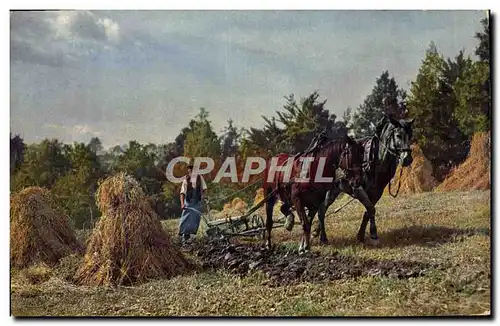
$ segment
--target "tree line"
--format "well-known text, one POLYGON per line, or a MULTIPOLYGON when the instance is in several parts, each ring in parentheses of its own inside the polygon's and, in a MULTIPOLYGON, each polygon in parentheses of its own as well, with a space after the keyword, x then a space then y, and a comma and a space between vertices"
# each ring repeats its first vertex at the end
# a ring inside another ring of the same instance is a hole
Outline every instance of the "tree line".
MULTIPOLYGON (((262 116, 262 127, 238 128, 230 119, 218 137, 211 123, 208 110, 201 108, 198 115, 183 128, 172 142, 164 144, 141 144, 135 140, 104 150, 100 138, 92 138, 89 143, 65 144, 56 139, 46 139, 36 144, 25 144, 19 135, 11 135, 10 152, 10 181, 11 191, 17 191, 29 186, 38 186, 50 188, 70 216, 77 228, 90 227, 100 214, 95 204, 94 196, 99 180, 118 172, 123 171, 133 176, 140 182, 147 194, 152 205, 161 218, 177 217, 180 213, 179 190, 181 185, 169 182, 164 174, 169 160, 179 156, 207 156, 213 158, 219 166, 227 157, 236 157, 238 170, 242 171, 246 158, 250 156, 269 157, 280 152, 296 153, 305 149, 316 134, 328 127, 331 137, 343 136, 350 131, 357 139, 373 134, 374 126, 384 113, 403 118, 415 118, 414 129, 414 138, 432 164, 435 178, 442 180, 451 168, 464 160, 468 152, 470 139, 475 132, 491 130, 490 36, 488 19, 481 21, 482 30, 475 35, 478 42, 475 52, 477 58, 472 58, 461 51, 454 58, 445 58, 431 42, 422 61, 418 74, 408 90, 399 87, 388 71, 384 71, 376 80, 372 91, 358 107, 345 109, 342 117, 338 117, 326 108, 327 102, 317 91, 298 99, 292 94, 284 98, 284 105, 271 116, 262 116)), ((223 200, 234 192, 245 188, 249 184, 233 183, 224 179, 219 183, 210 183, 216 172, 207 179, 213 209, 221 209, 227 200, 223 200)), ((251 204, 257 185, 237 194, 251 204)), ((177 163, 173 175, 180 176, 185 174, 185 166, 177 163)))

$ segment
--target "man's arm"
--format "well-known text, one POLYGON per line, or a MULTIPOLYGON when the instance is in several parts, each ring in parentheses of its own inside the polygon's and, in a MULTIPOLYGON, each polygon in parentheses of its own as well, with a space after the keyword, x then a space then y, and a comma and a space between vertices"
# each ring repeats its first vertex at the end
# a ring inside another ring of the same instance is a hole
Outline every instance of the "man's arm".
POLYGON ((181 206, 181 210, 184 209, 185 197, 185 196, 187 189, 187 183, 184 179, 181 185, 180 198, 181 206))
POLYGON ((201 182, 201 189, 202 191, 201 192, 203 197, 205 195, 207 188, 207 187, 206 183, 204 179, 200 174, 201 182))

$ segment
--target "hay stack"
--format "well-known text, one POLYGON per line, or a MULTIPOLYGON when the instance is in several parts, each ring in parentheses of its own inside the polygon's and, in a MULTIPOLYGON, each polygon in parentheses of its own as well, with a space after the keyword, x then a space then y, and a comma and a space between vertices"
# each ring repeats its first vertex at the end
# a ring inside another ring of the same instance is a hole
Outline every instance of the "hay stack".
POLYGON ((233 206, 233 208, 234 210, 240 212, 244 213, 246 210, 248 206, 246 203, 246 202, 241 201, 243 202, 239 202, 235 204, 237 205, 233 206))
MULTIPOLYGON (((416 145, 412 145, 412 153, 413 163, 408 167, 404 168, 401 177, 401 187, 398 194, 411 194, 431 191, 436 187, 438 183, 432 174, 433 170, 431 162, 424 156, 423 152, 419 146, 415 144, 416 145)), ((391 188, 392 194, 396 193, 399 181, 399 177, 401 166, 398 166, 395 175, 391 188)), ((384 194, 389 195, 389 187, 387 186, 384 190, 384 194)))
POLYGON ((223 206, 223 210, 219 212, 214 215, 217 219, 229 217, 234 217, 242 215, 246 212, 248 206, 246 202, 244 202, 241 198, 237 197, 235 197, 232 201, 231 203, 227 203, 223 206))
MULTIPOLYGON (((275 204, 273 210, 273 219, 275 220, 279 219, 283 215, 280 210, 282 203, 279 199, 275 204)), ((257 204, 264 199, 264 190, 263 188, 259 188, 256 192, 253 205, 257 204)), ((265 205, 264 205, 258 209, 257 212, 263 216, 266 216, 265 207, 265 205)))
POLYGON ((122 173, 102 181, 96 194, 96 201, 102 215, 89 239, 88 248, 82 263, 75 276, 78 283, 92 285, 128 284, 137 283, 150 279, 174 276, 191 268, 190 264, 177 249, 173 247, 156 214, 147 201, 145 194, 136 180, 122 173))
POLYGON ((260 201, 264 199, 264 190, 263 188, 259 188, 256 192, 254 200, 254 205, 258 204, 260 201))
POLYGON ((83 249, 83 247, 77 239, 75 234, 71 226, 70 219, 62 210, 58 208, 53 197, 47 189, 36 187, 28 187, 21 191, 12 195, 10 201, 10 261, 12 267, 26 267, 40 263, 46 264, 50 266, 54 265, 63 257, 70 255, 83 249))
POLYGON ((451 171, 444 181, 436 188, 436 191, 472 190, 485 190, 490 189, 491 148, 490 132, 483 132, 481 133, 476 133, 473 137, 470 151, 466 160, 460 165, 451 171))

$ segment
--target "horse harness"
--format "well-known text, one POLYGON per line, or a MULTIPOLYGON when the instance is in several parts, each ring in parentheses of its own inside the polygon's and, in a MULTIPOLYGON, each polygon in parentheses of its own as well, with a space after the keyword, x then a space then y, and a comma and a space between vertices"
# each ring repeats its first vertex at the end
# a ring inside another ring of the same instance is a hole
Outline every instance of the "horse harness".
MULTIPOLYGON (((376 184, 377 172, 376 174, 375 168, 377 161, 383 161, 387 152, 397 158, 402 153, 407 152, 411 152, 411 149, 398 149, 394 150, 390 148, 388 144, 388 140, 392 139, 394 133, 396 128, 392 128, 389 132, 389 134, 385 141, 381 139, 380 136, 376 134, 369 139, 367 141, 364 146, 365 152, 363 163, 363 169, 366 174, 370 176, 370 172, 373 172, 372 179, 368 181, 371 183, 376 184), (382 159, 379 157, 380 153, 380 147, 383 147, 384 150, 382 159), (369 147, 368 154, 366 149, 369 147)), ((401 167, 398 180, 398 187, 394 195, 391 190, 392 180, 390 181, 388 186, 389 194, 394 198, 396 198, 399 192, 401 183, 401 178, 403 170, 401 167)), ((381 132, 381 134, 387 133, 388 126, 384 128, 381 132)), ((369 187, 372 185, 368 185, 369 187)))
MULTIPOLYGON (((340 155, 338 163, 335 167, 335 171, 341 169, 344 176, 348 176, 352 173, 358 171, 352 165, 352 156, 347 156, 352 153, 348 142, 347 141, 340 155), (346 168, 341 168, 340 166, 342 160, 347 157, 346 168)), ((309 150, 302 152, 297 153, 293 158, 293 161, 304 155, 313 153, 315 158, 320 149, 331 143, 336 140, 331 140, 325 143, 322 137, 323 141, 319 143, 315 146, 309 150)), ((311 179, 309 181, 311 187, 319 191, 314 185, 311 179)), ((291 185, 293 183, 295 178, 291 178, 287 185, 291 185)))

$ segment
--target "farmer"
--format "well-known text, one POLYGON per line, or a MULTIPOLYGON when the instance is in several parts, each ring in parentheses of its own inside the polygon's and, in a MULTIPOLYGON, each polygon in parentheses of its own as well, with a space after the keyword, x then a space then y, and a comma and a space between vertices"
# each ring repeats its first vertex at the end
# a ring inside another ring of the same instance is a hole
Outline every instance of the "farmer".
POLYGON ((205 181, 201 175, 192 175, 193 164, 191 162, 188 166, 188 171, 182 183, 180 192, 181 210, 182 210, 179 227, 179 233, 180 239, 183 244, 189 239, 192 234, 196 235, 200 223, 201 215, 202 198, 207 188, 205 181))

